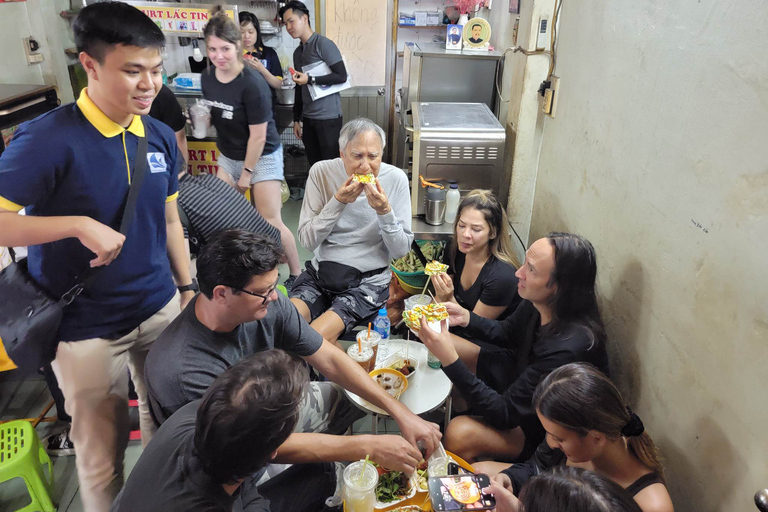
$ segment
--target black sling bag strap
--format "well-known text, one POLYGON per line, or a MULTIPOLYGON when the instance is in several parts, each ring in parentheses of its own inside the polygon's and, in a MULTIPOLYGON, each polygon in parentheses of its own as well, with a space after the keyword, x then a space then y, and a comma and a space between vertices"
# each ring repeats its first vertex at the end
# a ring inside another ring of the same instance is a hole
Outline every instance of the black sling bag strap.
MULTIPOLYGON (((98 274, 99 268, 89 268, 75 279, 76 284, 59 299, 54 298, 31 277, 27 268, 26 259, 12 264, 0 272, 0 340, 8 356, 23 373, 32 372, 51 362, 55 357, 59 326, 62 320, 64 308, 71 303, 98 274)), ((121 221, 120 232, 126 236, 134 217, 139 191, 146 173, 147 161, 147 138, 140 136, 131 183, 121 221)))

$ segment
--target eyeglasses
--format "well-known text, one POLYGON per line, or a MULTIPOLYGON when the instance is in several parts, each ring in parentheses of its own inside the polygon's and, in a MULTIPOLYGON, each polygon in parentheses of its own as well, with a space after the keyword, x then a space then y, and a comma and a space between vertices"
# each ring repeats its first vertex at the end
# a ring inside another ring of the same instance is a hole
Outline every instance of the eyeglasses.
POLYGON ((262 304, 265 304, 269 298, 277 288, 278 284, 276 284, 267 291, 266 295, 263 295, 243 289, 239 288, 232 288, 234 289, 247 294, 257 297, 262 298, 262 304))

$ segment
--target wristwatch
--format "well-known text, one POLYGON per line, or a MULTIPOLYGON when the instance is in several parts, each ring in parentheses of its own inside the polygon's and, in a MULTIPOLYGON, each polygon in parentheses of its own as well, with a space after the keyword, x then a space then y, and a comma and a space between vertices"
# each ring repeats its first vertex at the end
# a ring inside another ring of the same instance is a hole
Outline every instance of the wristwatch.
POLYGON ((316 85, 316 78, 315 76, 307 75, 309 84, 312 85, 316 85))
POLYGON ((192 281, 189 285, 178 286, 178 290, 181 294, 182 293, 189 291, 197 292, 199 289, 196 279, 192 279, 192 281))

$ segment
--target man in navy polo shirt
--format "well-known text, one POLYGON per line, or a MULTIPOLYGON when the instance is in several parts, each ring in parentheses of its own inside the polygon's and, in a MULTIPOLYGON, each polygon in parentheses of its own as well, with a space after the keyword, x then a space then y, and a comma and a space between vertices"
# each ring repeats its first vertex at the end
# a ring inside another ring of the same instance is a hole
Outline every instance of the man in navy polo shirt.
POLYGON ((0 158, 0 246, 29 246, 28 268, 32 276, 55 296, 62 295, 88 267, 99 267, 93 281, 67 309, 59 331, 59 343, 53 367, 65 398, 67 412, 73 417, 72 438, 77 448, 77 465, 82 502, 86 511, 106 511, 123 484, 123 459, 129 433, 127 364, 138 394, 143 443, 150 441, 154 426, 148 412, 143 374, 144 360, 151 344, 194 294, 190 289, 179 296, 173 277, 183 290, 192 283, 176 204, 178 157, 173 130, 146 115, 161 84, 163 33, 141 11, 121 2, 104 2, 84 7, 72 25, 80 60, 88 76, 88 85, 75 104, 62 106, 20 126, 12 143, 0 158), (134 168, 139 136, 148 138, 147 169, 130 229, 125 237, 118 231, 134 168), (24 207, 26 216, 15 214, 24 207))

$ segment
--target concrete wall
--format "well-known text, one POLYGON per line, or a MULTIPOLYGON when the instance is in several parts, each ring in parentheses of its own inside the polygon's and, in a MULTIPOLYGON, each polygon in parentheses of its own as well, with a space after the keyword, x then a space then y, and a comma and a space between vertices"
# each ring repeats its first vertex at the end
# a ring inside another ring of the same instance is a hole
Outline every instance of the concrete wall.
POLYGON ((23 84, 56 85, 62 104, 74 100, 67 67, 69 60, 63 50, 74 45, 71 39, 68 22, 59 16, 59 12, 69 8, 69 0, 28 0, 24 2, 0 3, 0 46, 4 49, 0 67, 0 84, 23 84), (27 65, 22 39, 33 35, 40 45, 40 52, 44 58, 44 62, 27 65))
POLYGON ((556 120, 546 119, 537 178, 530 236, 531 241, 551 230, 567 230, 587 236, 595 245, 599 256, 599 289, 610 336, 613 373, 667 458, 669 486, 678 511, 754 511, 753 494, 768 485, 768 245, 768 3, 762 0, 688 0, 677 2, 622 0, 585 0, 563 4, 556 75, 563 79, 556 120))

